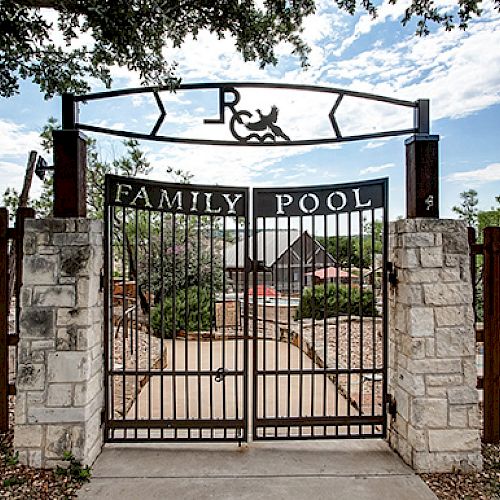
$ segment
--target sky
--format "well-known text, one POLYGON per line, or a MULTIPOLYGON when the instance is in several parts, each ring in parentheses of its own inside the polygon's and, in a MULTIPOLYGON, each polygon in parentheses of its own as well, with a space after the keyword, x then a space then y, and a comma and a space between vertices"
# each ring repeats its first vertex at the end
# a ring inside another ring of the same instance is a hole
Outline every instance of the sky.
MULTIPOLYGON (((433 29, 428 37, 416 37, 414 24, 403 27, 400 22, 407 4, 403 1, 391 6, 387 0, 379 2, 379 16, 374 20, 361 12, 353 16, 339 11, 331 1, 318 0, 316 14, 306 20, 304 38, 312 49, 309 69, 304 71, 286 44, 278 46, 279 64, 260 70, 257 63, 245 63, 230 38, 221 40, 207 33, 201 33, 197 40, 188 40, 181 49, 167 48, 168 60, 178 62, 178 73, 184 83, 221 82, 256 82, 317 85, 347 89, 412 101, 430 99, 431 133, 439 135, 441 217, 454 217, 451 207, 459 203, 459 193, 470 188, 478 190, 480 209, 489 209, 500 194, 500 16, 489 2, 483 3, 483 15, 471 22, 468 31, 433 29)), ((167 166, 193 173, 193 183, 258 187, 267 186, 299 186, 344 183, 384 177, 389 177, 390 218, 405 215, 405 136, 319 146, 281 147, 234 147, 187 145, 140 141, 153 167, 149 179, 168 181, 167 166)), ((0 193, 8 187, 21 188, 29 150, 34 149, 45 156, 50 165, 53 160, 40 148, 39 133, 50 116, 60 117, 60 98, 45 100, 36 85, 23 81, 18 97, 0 99, 0 193)), ((242 90, 239 106, 251 114, 251 120, 257 120, 257 108, 267 115, 275 104, 279 110, 277 123, 291 139, 327 137, 333 134, 327 115, 337 96, 284 91, 242 90)), ((218 96, 216 91, 184 91, 173 94, 160 94, 168 115, 158 134, 188 137, 230 139, 227 116, 224 125, 205 125, 204 118, 217 118, 218 96)), ((158 117, 158 109, 153 98, 147 95, 98 101, 81 106, 80 121, 88 124, 147 133, 152 129, 158 117)), ((372 103, 363 99, 345 98, 336 115, 343 135, 367 133, 396 128, 412 128, 411 109, 372 103)), ((121 139, 107 135, 87 133, 97 139, 98 150, 103 159, 111 160, 123 154, 121 139)), ((140 86, 139 77, 124 68, 113 68, 113 90, 140 86)), ((102 83, 91 81, 92 91, 103 91, 102 83)), ((31 191, 35 196, 41 188, 37 178, 31 191)), ((452 5, 447 0, 436 1, 440 9, 452 5)))

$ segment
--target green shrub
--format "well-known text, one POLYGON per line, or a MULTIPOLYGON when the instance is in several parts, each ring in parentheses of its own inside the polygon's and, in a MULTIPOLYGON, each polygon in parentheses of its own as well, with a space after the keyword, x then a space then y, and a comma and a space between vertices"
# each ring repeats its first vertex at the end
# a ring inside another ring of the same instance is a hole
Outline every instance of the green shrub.
POLYGON ((313 287, 306 288, 303 292, 300 304, 295 313, 294 319, 309 318, 321 319, 334 316, 350 314, 354 316, 367 316, 369 317, 378 315, 373 299, 373 294, 371 289, 363 289, 362 301, 359 287, 351 287, 350 296, 349 301, 349 287, 346 285, 340 285, 337 292, 337 285, 332 283, 327 285, 325 301, 325 289, 324 285, 316 285, 313 292, 313 287))
MULTIPOLYGON (((198 331, 198 325, 202 331, 210 328, 212 318, 215 318, 215 312, 211 302, 210 291, 206 288, 199 288, 194 286, 187 289, 187 302, 185 289, 178 290, 175 299, 175 327, 174 324, 174 301, 172 296, 166 297, 163 304, 163 327, 164 337, 172 338, 174 332, 185 331, 198 331)), ((156 335, 161 336, 162 328, 162 312, 161 303, 155 306, 152 312, 151 321, 151 327, 156 335)))

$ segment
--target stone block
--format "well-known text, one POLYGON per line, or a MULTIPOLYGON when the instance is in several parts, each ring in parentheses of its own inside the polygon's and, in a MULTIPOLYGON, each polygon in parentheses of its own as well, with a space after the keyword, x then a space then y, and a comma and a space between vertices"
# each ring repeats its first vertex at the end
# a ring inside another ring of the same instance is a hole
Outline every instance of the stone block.
POLYGON ((100 281, 98 276, 93 276, 89 278, 82 278, 78 280, 77 285, 77 306, 85 308, 97 306, 101 302, 100 281))
POLYGON ((85 246, 89 244, 89 234, 80 232, 81 233, 58 233, 53 235, 53 242, 54 246, 62 247, 69 246, 85 246))
POLYGON ((42 467, 42 454, 41 450, 29 450, 28 453, 28 462, 30 466, 37 469, 42 467))
POLYGON ((468 331, 462 327, 457 328, 440 328, 436 329, 436 352, 438 357, 444 358, 448 357, 469 356, 474 354, 475 350, 475 334, 472 328, 468 331))
POLYGON ((72 408, 74 407, 62 408, 36 407, 32 407, 28 408, 27 419, 28 423, 45 424, 54 424, 73 423, 77 424, 86 421, 86 408, 72 408))
POLYGON ((400 417, 407 421, 409 420, 409 416, 410 398, 407 392, 400 387, 396 387, 394 391, 394 397, 396 401, 397 405, 397 411, 400 417))
MULTIPOLYGON (((58 327, 71 325, 78 326, 90 326, 93 322, 93 310, 89 308, 64 308, 58 307, 57 312, 56 323, 58 327)), ((102 310, 99 315, 102 319, 102 310)))
POLYGON ((409 360, 407 370, 413 374, 426 374, 455 373, 462 373, 462 367, 459 359, 422 359, 420 360, 409 360))
POLYGON ((425 377, 427 387, 428 386, 442 386, 447 388, 453 385, 459 385, 463 384, 463 376, 460 374, 430 374, 425 377))
POLYGON ((74 406, 78 407, 87 405, 91 401, 99 395, 102 391, 102 373, 98 373, 94 375, 90 381, 82 384, 75 384, 74 391, 74 406))
POLYGON ((54 312, 52 308, 31 307, 29 308, 23 308, 20 317, 20 324, 21 336, 23 339, 32 338, 48 338, 54 335, 54 312))
POLYGON ((410 422, 415 429, 447 428, 448 410, 447 399, 418 398, 412 401, 411 408, 411 415, 410 422))
POLYGON ((435 308, 435 318, 437 327, 450 326, 461 326, 465 324, 465 314, 464 307, 460 306, 442 306, 435 308))
POLYGON ((92 250, 90 246, 69 246, 62 249, 61 254, 61 270, 62 276, 69 276, 73 277, 80 276, 85 276, 89 274, 92 260, 91 258, 92 250))
POLYGON ((409 284, 428 283, 435 283, 436 279, 436 271, 432 269, 426 269, 416 268, 414 269, 406 269, 401 271, 400 276, 400 280, 405 282, 409 284))
POLYGON ((474 451, 481 450, 480 438, 480 434, 478 430, 457 429, 442 429, 440 430, 429 430, 429 451, 442 452, 474 451))
POLYGON ((43 425, 18 425, 16 424, 14 428, 14 448, 38 448, 42 446, 43 432, 43 425))
POLYGON ((398 374, 397 379, 397 384, 411 396, 421 396, 425 395, 425 386, 424 379, 423 375, 418 375, 412 374, 403 368, 399 367, 397 370, 398 374))
POLYGON ((24 258, 23 263, 24 268, 23 272, 25 277, 26 283, 30 285, 52 285, 56 283, 57 273, 57 256, 53 255, 40 255, 36 254, 34 255, 28 255, 24 258))
POLYGON ((47 397, 47 406, 56 407, 68 407, 72 405, 73 391, 73 384, 50 384, 48 388, 47 397))
POLYGON ((435 282, 437 283, 423 285, 425 302, 426 304, 431 305, 446 306, 461 305, 472 301, 472 285, 444 283, 435 282))
POLYGON ((427 268, 441 268, 443 264, 443 253, 441 247, 432 247, 428 248, 422 248, 420 251, 420 259, 422 267, 427 268))
POLYGON ((52 459, 62 459, 65 452, 71 451, 75 456, 80 455, 80 449, 83 448, 84 442, 84 434, 82 426, 78 425, 47 425, 46 448, 46 457, 52 459))
POLYGON ((432 307, 413 307, 408 310, 408 333, 413 337, 429 337, 434 336, 434 311, 432 307))
POLYGON ((404 249, 398 249, 395 255, 395 263, 398 268, 407 269, 418 268, 420 265, 420 251, 417 249, 406 248, 404 249))
POLYGON ((32 301, 33 305, 38 306, 69 307, 75 307, 75 287, 71 285, 58 285, 56 286, 36 286, 33 291, 33 296, 32 301))
POLYGON ((78 328, 72 325, 70 325, 64 328, 57 328, 57 350, 64 351, 74 351, 78 349, 78 328))
POLYGON ((16 379, 16 388, 22 391, 43 391, 45 388, 45 366, 42 364, 18 364, 18 371, 16 379))
POLYGON ((457 231, 455 232, 447 232, 443 233, 443 251, 447 254, 459 254, 464 255, 468 253, 469 249, 467 235, 466 231, 457 231))
POLYGON ((399 283, 398 286, 398 300, 401 304, 412 305, 421 305, 424 303, 423 298, 422 287, 416 284, 408 285, 410 284, 399 283))
POLYGON ((425 430, 417 429, 409 424, 407 431, 407 436, 408 442, 412 448, 417 451, 423 451, 427 449, 427 445, 426 432, 425 430))
POLYGON ((402 234, 402 246, 406 248, 425 247, 430 247, 434 246, 435 242, 434 234, 427 232, 416 232, 414 233, 406 233, 402 234))
POLYGON ((90 367, 89 353, 77 351, 59 351, 48 354, 48 381, 51 383, 82 382, 89 379, 91 365, 90 367))
POLYGON ((454 405, 449 407, 448 427, 455 428, 460 428, 464 429, 468 428, 468 419, 467 406, 462 406, 454 405))
POLYGON ((472 388, 464 386, 458 387, 450 387, 447 392, 448 398, 450 405, 456 405, 477 404, 478 400, 478 393, 477 389, 472 388))

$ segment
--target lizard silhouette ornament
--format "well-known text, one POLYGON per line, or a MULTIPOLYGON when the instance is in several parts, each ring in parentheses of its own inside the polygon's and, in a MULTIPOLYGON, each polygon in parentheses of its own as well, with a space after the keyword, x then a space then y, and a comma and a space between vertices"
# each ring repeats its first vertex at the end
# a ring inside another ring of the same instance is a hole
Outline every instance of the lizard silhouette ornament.
POLYGON ((269 114, 263 115, 260 109, 255 110, 260 118, 256 121, 245 121, 243 118, 251 119, 254 115, 248 111, 244 110, 233 113, 230 123, 230 130, 233 137, 239 141, 248 142, 246 141, 256 140, 262 143, 267 140, 275 142, 277 138, 281 138, 286 141, 290 141, 290 137, 276 124, 279 110, 274 104, 269 114), (237 124, 242 125, 251 134, 245 135, 241 135, 238 131, 237 124), (257 132, 264 132, 262 135, 257 132))

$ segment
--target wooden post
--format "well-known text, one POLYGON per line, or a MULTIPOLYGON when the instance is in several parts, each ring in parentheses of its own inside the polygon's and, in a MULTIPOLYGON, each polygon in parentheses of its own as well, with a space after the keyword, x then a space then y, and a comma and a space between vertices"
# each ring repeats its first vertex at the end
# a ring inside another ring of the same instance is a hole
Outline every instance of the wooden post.
POLYGON ((8 212, 6 208, 0 208, 0 432, 7 432, 9 425, 9 383, 8 356, 9 352, 8 335, 8 319, 9 315, 8 304, 8 274, 8 227, 9 223, 8 212))
POLYGON ((65 93, 62 97, 62 123, 63 129, 53 131, 54 147, 54 204, 53 213, 54 217, 86 217, 86 197, 87 193, 86 186, 87 146, 86 135, 75 129, 78 116, 78 108, 73 95, 65 93))
POLYGON ((406 152, 407 218, 439 218, 439 168, 438 147, 439 135, 416 134, 405 140, 406 152))
POLYGON ((484 292, 484 409, 483 419, 484 423, 484 443, 500 443, 500 437, 500 227, 489 227, 484 229, 484 272, 483 276, 484 292))
POLYGON ((84 134, 77 130, 58 130, 53 132, 54 144, 54 206, 53 213, 54 217, 86 217, 86 175, 87 149, 86 138, 84 134))

